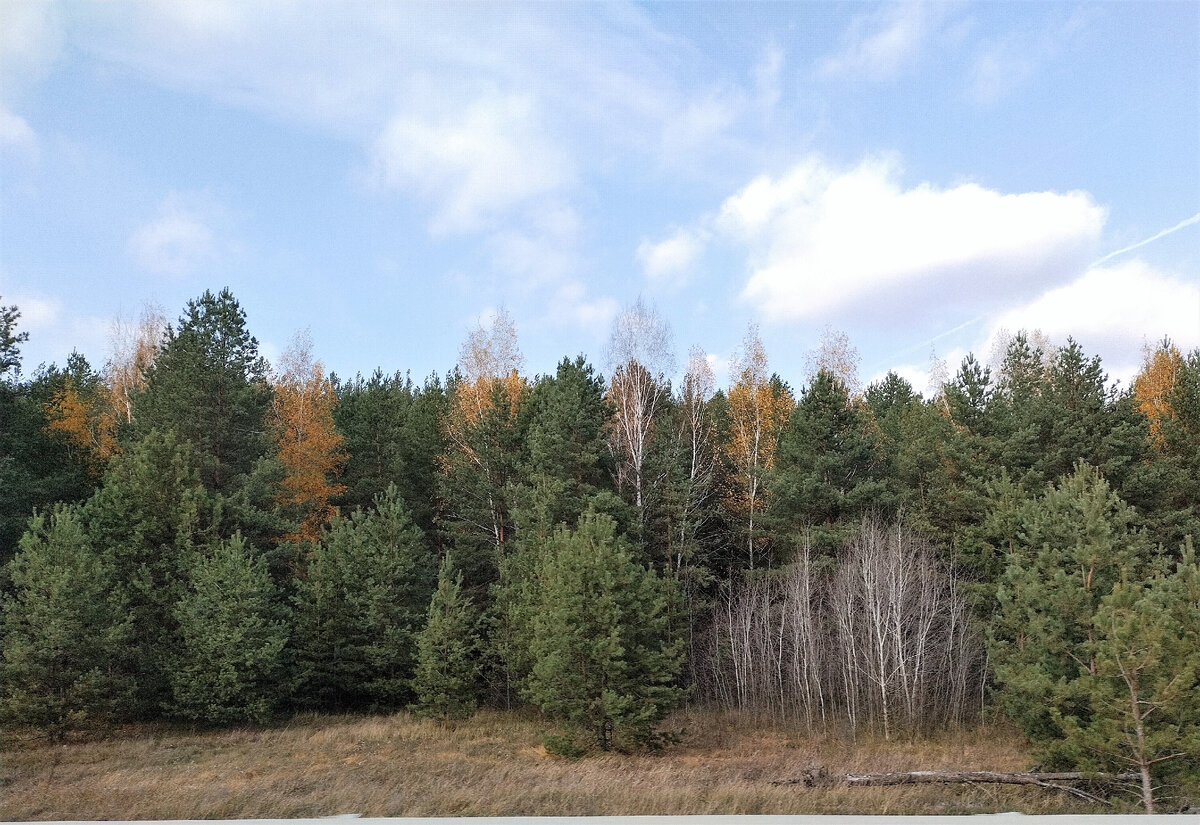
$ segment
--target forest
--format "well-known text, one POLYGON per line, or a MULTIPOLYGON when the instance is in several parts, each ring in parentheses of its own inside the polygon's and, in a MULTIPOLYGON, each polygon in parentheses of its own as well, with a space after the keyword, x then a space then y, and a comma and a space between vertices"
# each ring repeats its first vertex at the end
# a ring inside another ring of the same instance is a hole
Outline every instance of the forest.
POLYGON ((1200 350, 1183 353, 1166 338, 1148 350, 1132 387, 1120 388, 1074 340, 1056 348, 1035 331, 1012 334, 992 367, 972 355, 933 387, 919 391, 895 373, 862 388, 852 344, 830 332, 803 377, 777 376, 753 325, 720 388, 702 349, 693 347, 679 375, 668 324, 641 300, 617 315, 601 365, 571 354, 550 374, 526 375, 514 321, 506 312, 468 333, 457 364, 443 375, 327 375, 302 333, 274 366, 263 359, 239 302, 226 290, 192 299, 172 324, 154 312, 114 329, 111 358, 97 366, 76 352, 65 363, 23 371, 19 306, 0 306, 0 552, 3 625, 0 718, 60 741, 70 733, 131 721, 165 720, 202 727, 270 724, 302 711, 347 713, 405 709, 439 720, 465 719, 481 709, 534 708, 555 725, 545 748, 569 757, 591 750, 645 753, 672 743, 662 719, 684 704, 713 706, 808 731, 899 740, 1004 718, 1025 736, 1041 769, 1134 775, 1140 806, 1200 794, 1200 522, 1200 350))

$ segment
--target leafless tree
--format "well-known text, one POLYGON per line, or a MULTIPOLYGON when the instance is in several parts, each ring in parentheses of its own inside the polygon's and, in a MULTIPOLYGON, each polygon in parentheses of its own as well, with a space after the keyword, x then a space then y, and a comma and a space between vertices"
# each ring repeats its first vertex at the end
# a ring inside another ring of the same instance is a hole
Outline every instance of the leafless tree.
POLYGON ((618 490, 631 486, 639 517, 644 515, 647 480, 644 472, 647 449, 659 415, 669 396, 669 376, 674 368, 671 329, 658 312, 640 299, 620 313, 615 320, 607 351, 608 364, 612 372, 609 394, 615 413, 610 427, 609 444, 616 461, 618 490))
POLYGON ((807 546, 798 549, 796 561, 781 570, 752 574, 723 592, 704 653, 699 683, 716 701, 736 708, 799 720, 808 728, 824 727, 839 710, 852 732, 875 729, 889 739, 901 731, 917 731, 962 721, 970 713, 972 688, 982 675, 982 645, 968 622, 966 600, 949 569, 926 541, 900 526, 867 521, 841 554, 836 571, 821 576, 815 572, 807 546))

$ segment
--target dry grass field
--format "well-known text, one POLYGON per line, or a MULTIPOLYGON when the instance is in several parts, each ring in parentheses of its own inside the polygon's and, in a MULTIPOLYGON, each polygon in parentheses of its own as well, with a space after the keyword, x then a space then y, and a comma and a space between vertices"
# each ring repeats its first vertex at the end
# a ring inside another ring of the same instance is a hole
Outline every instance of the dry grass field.
POLYGON ((293 817, 358 813, 364 816, 851 813, 866 814, 952 814, 1021 811, 1032 813, 1082 813, 1099 811, 1066 795, 1034 788, 998 786, 910 786, 874 788, 775 786, 772 781, 798 777, 803 769, 820 764, 833 773, 944 768, 1018 770, 1029 767, 1019 736, 1002 729, 986 728, 949 733, 932 741, 852 743, 839 736, 809 737, 729 715, 704 712, 677 713, 669 726, 687 731, 679 743, 654 755, 596 754, 572 761, 548 754, 541 745, 545 723, 535 717, 486 711, 452 728, 404 714, 372 717, 301 717, 281 727, 205 732, 144 725, 54 747, 18 731, 6 731, 0 744, 0 816, 4 819, 173 819, 293 817))

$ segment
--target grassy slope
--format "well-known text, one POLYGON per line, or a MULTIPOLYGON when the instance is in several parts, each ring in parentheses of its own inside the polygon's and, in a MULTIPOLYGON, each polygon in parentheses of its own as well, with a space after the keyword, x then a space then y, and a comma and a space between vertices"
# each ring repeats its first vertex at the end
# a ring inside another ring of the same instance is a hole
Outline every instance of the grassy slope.
POLYGON ((0 772, 0 816, 4 819, 149 819, 297 817, 357 812, 365 816, 822 813, 976 813, 1018 810, 1030 813, 1097 812, 1070 797, 1033 788, 981 786, 810 789, 772 786, 770 781, 795 777, 806 767, 823 764, 831 773, 942 768, 1020 770, 1029 766, 1020 739, 1008 731, 988 728, 947 734, 936 741, 850 743, 839 737, 811 738, 721 714, 680 713, 670 721, 688 732, 681 743, 656 756, 593 755, 574 762, 548 755, 540 745, 544 722, 528 717, 486 711, 453 729, 407 716, 301 718, 279 728, 196 733, 159 727, 134 727, 109 737, 52 748, 9 731, 3 738, 0 772))

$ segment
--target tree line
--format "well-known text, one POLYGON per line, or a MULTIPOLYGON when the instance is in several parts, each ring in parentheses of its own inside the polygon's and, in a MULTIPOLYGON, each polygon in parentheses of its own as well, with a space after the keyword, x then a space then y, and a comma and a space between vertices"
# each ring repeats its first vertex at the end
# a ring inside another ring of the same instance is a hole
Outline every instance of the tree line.
POLYGON ((527 703, 605 749, 657 742, 661 718, 684 701, 706 701, 817 729, 908 736, 1002 712, 1024 729, 1048 767, 1140 771, 1149 800, 1158 784, 1194 785, 1200 749, 1200 573, 1191 540, 1200 525, 1200 350, 1184 355, 1167 340, 1150 350, 1132 388, 1118 389, 1074 340, 1055 348, 1033 333, 1012 335, 994 371, 969 355, 955 374, 922 394, 893 372, 862 390, 849 341, 829 333, 798 390, 774 372, 752 325, 721 389, 702 350, 692 349, 678 385, 669 326, 640 300, 616 317, 602 373, 581 354, 544 375, 525 375, 515 327, 507 313, 469 333, 453 371, 416 383, 407 375, 327 376, 300 335, 273 369, 261 356, 238 301, 226 290, 190 301, 174 325, 152 313, 116 331, 113 356, 101 371, 76 352, 65 364, 21 374, 19 307, 0 307, 0 557, 3 567, 3 712, 7 720, 38 725, 53 734, 110 720, 168 718, 203 724, 259 723, 295 709, 342 711, 409 707, 444 719, 527 703))

